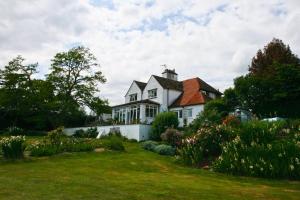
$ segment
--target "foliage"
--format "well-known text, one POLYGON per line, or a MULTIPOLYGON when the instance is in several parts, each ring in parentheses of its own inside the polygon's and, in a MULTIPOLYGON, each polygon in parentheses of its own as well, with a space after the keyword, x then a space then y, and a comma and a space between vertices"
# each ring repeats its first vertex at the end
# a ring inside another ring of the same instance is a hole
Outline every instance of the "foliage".
POLYGON ((223 124, 229 126, 237 127, 238 126, 242 123, 240 121, 236 116, 232 115, 227 115, 229 116, 226 116, 222 123, 223 124))
POLYGON ((193 133, 197 132, 198 130, 199 129, 204 126, 212 126, 214 125, 221 124, 223 118, 222 114, 217 111, 218 110, 212 109, 206 109, 204 106, 204 111, 198 114, 198 115, 189 126, 188 129, 193 133))
POLYGON ((178 119, 175 113, 173 112, 161 112, 163 113, 159 113, 155 118, 152 124, 151 130, 150 137, 152 140, 159 140, 161 139, 160 136, 167 128, 177 128, 179 123, 178 119))
POLYGON ((28 148, 29 152, 30 150, 30 155, 34 157, 50 156, 63 152, 62 148, 59 146, 54 145, 45 143, 36 143, 38 144, 34 144, 29 147, 28 148))
POLYGON ((241 175, 274 178, 285 178, 300 179, 300 131, 299 133, 300 123, 296 126, 290 126, 285 122, 272 122, 274 123, 254 121, 243 124, 238 134, 235 139, 225 144, 222 150, 222 154, 214 164, 214 169, 217 171, 241 175))
POLYGON ((110 149, 110 150, 121 151, 125 151, 125 148, 121 138, 116 136, 111 136, 109 139, 105 140, 104 145, 104 147, 110 149))
POLYGON ((275 39, 267 45, 263 50, 264 51, 259 50, 253 59, 247 75, 239 77, 234 80, 235 91, 238 97, 241 106, 248 109, 252 109, 252 112, 261 117, 274 117, 278 116, 283 117, 296 118, 300 116, 300 108, 298 105, 298 101, 300 97, 300 61, 291 51, 289 47, 280 40, 275 39))
POLYGON ((25 136, 10 136, 12 137, 2 138, 0 141, 0 143, 4 158, 9 159, 20 159, 24 157, 24 153, 25 147, 24 142, 25 144, 25 136))
POLYGON ((51 68, 51 72, 48 76, 47 80, 54 86, 54 90, 57 95, 59 99, 60 105, 62 112, 71 112, 79 107, 84 105, 89 106, 93 109, 96 107, 90 105, 98 104, 90 102, 95 100, 94 94, 99 91, 98 87, 98 83, 104 83, 106 80, 103 75, 101 71, 98 70, 99 65, 95 57, 88 48, 82 47, 71 48, 68 52, 57 53, 54 57, 52 61, 51 68))
POLYGON ((10 127, 8 127, 6 133, 11 136, 13 136, 24 135, 24 130, 21 128, 14 126, 10 127))
POLYGON ((211 125, 209 126, 205 126, 199 129, 197 133, 183 140, 181 145, 178 151, 180 158, 185 164, 192 165, 198 165, 202 162, 215 157, 219 156, 221 153, 222 145, 226 142, 231 140, 235 134, 233 128, 222 125, 211 125))
POLYGON ((153 151, 154 153, 155 147, 159 144, 155 141, 147 140, 149 141, 146 141, 142 143, 141 144, 142 148, 149 151, 153 151))
POLYGON ((174 147, 177 146, 179 146, 183 137, 183 133, 177 130, 178 129, 171 128, 167 128, 165 132, 161 134, 161 137, 162 141, 167 142, 165 143, 169 144, 174 147))
POLYGON ((47 138, 48 138, 51 145, 58 146, 62 143, 63 138, 67 137, 66 136, 63 131, 65 129, 62 127, 60 127, 56 129, 49 132, 47 136, 47 138))
POLYGON ((173 147, 169 145, 161 144, 159 145, 157 145, 154 150, 154 152, 155 152, 161 155, 174 156, 175 154, 175 150, 177 150, 173 147))
POLYGON ((94 128, 89 128, 85 131, 82 129, 76 130, 73 136, 75 137, 82 138, 96 138, 98 136, 98 132, 96 127, 94 128))

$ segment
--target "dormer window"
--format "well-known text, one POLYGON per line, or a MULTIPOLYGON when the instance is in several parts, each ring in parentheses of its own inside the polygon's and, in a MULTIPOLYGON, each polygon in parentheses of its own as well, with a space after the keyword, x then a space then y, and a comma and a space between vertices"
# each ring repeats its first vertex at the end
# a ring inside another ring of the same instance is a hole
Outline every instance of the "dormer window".
POLYGON ((153 90, 148 90, 148 98, 150 99, 158 97, 157 96, 157 89, 151 89, 153 90))
POLYGON ((138 101, 137 100, 137 93, 133 94, 131 94, 130 97, 130 102, 138 101))

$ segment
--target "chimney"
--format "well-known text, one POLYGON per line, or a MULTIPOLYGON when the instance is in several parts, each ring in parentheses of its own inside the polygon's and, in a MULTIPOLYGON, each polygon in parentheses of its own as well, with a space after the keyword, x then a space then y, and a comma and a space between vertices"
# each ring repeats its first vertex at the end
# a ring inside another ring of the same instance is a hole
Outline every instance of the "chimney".
POLYGON ((172 69, 165 69, 162 73, 162 77, 177 81, 178 81, 178 75, 175 71, 175 69, 171 70, 172 69))

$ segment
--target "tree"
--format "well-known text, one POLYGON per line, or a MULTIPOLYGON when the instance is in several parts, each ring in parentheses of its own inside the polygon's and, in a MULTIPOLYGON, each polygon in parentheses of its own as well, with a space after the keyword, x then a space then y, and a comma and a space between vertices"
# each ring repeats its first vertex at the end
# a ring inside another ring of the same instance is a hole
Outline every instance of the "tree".
POLYGON ((258 50, 258 51, 255 57, 253 57, 251 64, 249 67, 249 71, 251 75, 262 76, 268 76, 273 74, 274 73, 274 69, 272 66, 274 62, 283 64, 298 65, 299 65, 299 59, 296 55, 292 53, 289 46, 284 44, 281 40, 274 38, 269 44, 265 46, 263 50, 258 50))
POLYGON ((298 102, 300 98, 300 61, 297 56, 293 54, 288 46, 284 44, 281 40, 273 39, 263 50, 259 50, 256 55, 252 60, 252 62, 249 68, 249 72, 247 75, 236 78, 234 82, 235 87, 235 91, 241 106, 245 108, 252 109, 253 113, 261 117, 272 117, 276 116, 285 117, 300 117, 300 107, 298 102))
POLYGON ((98 85, 100 83, 105 83, 106 80, 99 69, 99 65, 95 57, 88 48, 82 47, 71 48, 68 52, 57 53, 52 61, 51 68, 51 72, 48 76, 47 80, 51 82, 55 89, 55 93, 60 101, 61 113, 66 113, 70 115, 73 111, 77 110, 81 106, 91 106, 90 100, 93 99, 96 93, 99 92, 98 85))

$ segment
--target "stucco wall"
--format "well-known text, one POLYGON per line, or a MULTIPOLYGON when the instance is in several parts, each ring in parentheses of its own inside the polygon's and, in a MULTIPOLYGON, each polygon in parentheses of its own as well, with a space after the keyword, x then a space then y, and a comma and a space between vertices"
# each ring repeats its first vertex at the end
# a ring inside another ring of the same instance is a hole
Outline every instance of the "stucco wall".
POLYGON ((184 123, 184 119, 186 110, 191 109, 192 109, 192 117, 186 117, 187 121, 187 124, 189 124, 196 118, 198 114, 202 112, 204 108, 204 105, 195 105, 193 106, 180 107, 176 108, 171 108, 170 111, 173 111, 182 110, 183 114, 183 118, 179 118, 179 127, 183 127, 184 123))
POLYGON ((130 101, 130 96, 131 94, 135 94, 136 92, 137 96, 137 101, 142 100, 141 98, 142 96, 142 92, 135 82, 133 82, 128 91, 125 97, 125 103, 129 103, 130 101))
MULTIPOLYGON (((149 135, 151 127, 150 125, 138 124, 135 124, 131 125, 124 125, 104 126, 98 126, 97 129, 98 133, 99 133, 97 137, 98 139, 101 135, 105 135, 109 133, 111 129, 119 129, 122 135, 129 139, 136 139, 137 141, 141 141, 149 139, 149 135)), ((65 133, 68 135, 73 135, 77 129, 78 130, 81 129, 86 130, 91 127, 77 127, 75 128, 67 128, 65 129, 65 133)))
POLYGON ((143 93, 143 99, 148 99, 148 90, 155 89, 157 89, 157 97, 149 100, 154 101, 162 105, 160 107, 161 111, 163 108, 164 110, 167 105, 164 104, 163 99, 163 89, 157 81, 152 75, 146 86, 143 93))

